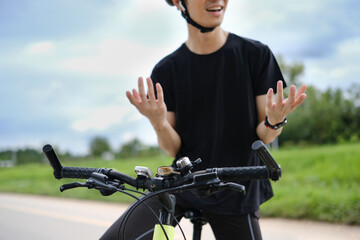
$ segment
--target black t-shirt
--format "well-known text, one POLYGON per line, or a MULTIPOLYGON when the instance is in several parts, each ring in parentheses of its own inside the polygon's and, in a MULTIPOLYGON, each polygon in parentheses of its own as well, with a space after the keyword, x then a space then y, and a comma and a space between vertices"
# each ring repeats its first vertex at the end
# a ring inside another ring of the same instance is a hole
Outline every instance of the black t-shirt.
MULTIPOLYGON (((159 62, 155 67, 151 76, 154 83, 158 82, 163 86, 165 102, 169 111, 175 112, 176 120, 176 129, 181 138, 182 143, 176 159, 186 156, 193 160, 201 158, 202 162, 194 171, 207 168, 218 167, 253 166, 263 165, 251 149, 251 144, 257 139, 256 128, 258 123, 255 96, 266 94, 269 88, 276 90, 276 84, 278 80, 284 80, 279 67, 270 49, 260 42, 245 38, 230 33, 226 42, 217 52, 200 56, 190 51, 185 44, 159 62)), ((272 189, 269 181, 256 180, 252 181, 241 182, 246 188, 246 195, 226 190, 201 199, 196 197, 190 192, 181 193, 180 197, 194 206, 214 213, 236 215, 249 213, 257 210, 260 204, 273 196, 272 189)))

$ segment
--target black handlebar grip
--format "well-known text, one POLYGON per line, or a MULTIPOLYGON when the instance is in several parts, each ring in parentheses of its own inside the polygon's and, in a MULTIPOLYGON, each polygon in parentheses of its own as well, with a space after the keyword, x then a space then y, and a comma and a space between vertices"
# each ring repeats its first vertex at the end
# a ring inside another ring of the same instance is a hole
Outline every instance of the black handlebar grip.
POLYGON ((72 178, 83 179, 87 179, 91 177, 92 173, 97 172, 101 172, 101 168, 93 168, 75 167, 63 167, 62 170, 62 177, 65 178, 72 178))
POLYGON ((43 151, 45 154, 50 163, 51 167, 52 165, 54 175, 56 179, 60 179, 63 177, 62 174, 62 169, 63 167, 60 162, 56 155, 54 150, 53 149, 51 145, 48 144, 43 147, 43 151))
POLYGON ((252 145, 252 149, 256 151, 258 155, 263 162, 268 168, 269 170, 273 171, 277 171, 281 168, 280 167, 272 156, 269 152, 264 144, 261 140, 256 140, 252 145))
POLYGON ((252 149, 256 151, 258 156, 259 156, 262 161, 270 171, 271 179, 275 181, 279 180, 281 176, 281 168, 280 166, 275 160, 272 156, 267 149, 265 145, 261 140, 256 140, 252 145, 252 149))
POLYGON ((227 181, 240 180, 244 180, 269 179, 269 170, 264 166, 259 166, 255 167, 233 167, 217 168, 216 170, 218 177, 222 180, 227 181))

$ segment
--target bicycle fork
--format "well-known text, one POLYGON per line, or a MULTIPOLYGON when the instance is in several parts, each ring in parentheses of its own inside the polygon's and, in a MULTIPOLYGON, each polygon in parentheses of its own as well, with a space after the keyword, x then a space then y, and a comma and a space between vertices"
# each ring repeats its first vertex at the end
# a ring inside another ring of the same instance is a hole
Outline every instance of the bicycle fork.
MULTIPOLYGON (((162 208, 160 209, 160 213, 159 217, 161 221, 163 229, 160 224, 156 224, 154 230, 153 240, 174 240, 174 234, 175 228, 172 223, 173 223, 173 216, 175 211, 176 197, 173 195, 165 193, 157 197, 162 205, 162 208)), ((206 218, 202 216, 201 212, 197 210, 189 210, 185 212, 184 217, 190 220, 193 225, 193 240, 201 240, 201 234, 203 225, 207 224, 208 222, 206 218)))
POLYGON ((176 197, 173 195, 166 193, 159 195, 158 198, 162 206, 159 217, 161 221, 162 225, 162 227, 160 224, 156 224, 154 229, 153 240, 173 240, 174 238, 175 227, 172 224, 173 221, 172 216, 173 216, 175 211, 176 197))

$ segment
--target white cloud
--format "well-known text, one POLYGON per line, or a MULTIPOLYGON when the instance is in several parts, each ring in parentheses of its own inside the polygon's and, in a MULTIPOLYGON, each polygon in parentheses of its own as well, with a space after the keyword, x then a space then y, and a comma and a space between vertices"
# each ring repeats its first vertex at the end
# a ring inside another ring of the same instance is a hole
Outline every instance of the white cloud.
POLYGON ((306 69, 305 81, 321 88, 334 87, 349 87, 351 83, 357 82, 358 84, 360 81, 360 67, 360 37, 348 39, 341 42, 337 45, 333 53, 326 58, 322 58, 310 59, 305 62, 305 71, 306 69))
POLYGON ((356 37, 356 38, 347 39, 341 43, 338 47, 337 51, 340 57, 347 59, 353 62, 354 60, 359 61, 360 59, 360 37, 356 37))
POLYGON ((149 13, 153 13, 154 11, 158 11, 162 6, 167 5, 165 2, 166 1, 158 1, 140 0, 132 0, 134 4, 134 8, 132 10, 135 12, 133 13, 138 13, 137 16, 140 12, 140 14, 149 13))
POLYGON ((107 107, 102 107, 93 111, 88 117, 82 119, 76 120, 72 123, 72 128, 77 131, 81 132, 91 130, 104 130, 115 124, 120 124, 123 122, 124 118, 132 109, 130 106, 105 106, 107 107))
POLYGON ((26 51, 31 54, 39 54, 48 52, 52 51, 54 47, 54 43, 50 41, 43 41, 39 42, 36 42, 31 44, 27 46, 26 51))
POLYGON ((66 69, 77 72, 88 73, 94 73, 108 75, 108 74, 115 75, 121 75, 138 76, 142 74, 149 75, 155 63, 159 61, 167 53, 167 49, 148 46, 137 44, 129 41, 118 39, 108 39, 93 45, 93 50, 95 50, 96 54, 89 56, 79 56, 67 59, 60 63, 60 66, 66 69))

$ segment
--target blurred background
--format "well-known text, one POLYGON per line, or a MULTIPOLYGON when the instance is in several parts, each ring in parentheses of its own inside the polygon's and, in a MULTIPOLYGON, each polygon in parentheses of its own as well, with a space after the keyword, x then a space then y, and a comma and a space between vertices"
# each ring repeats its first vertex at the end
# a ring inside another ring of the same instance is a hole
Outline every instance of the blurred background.
MULTIPOLYGON (((103 1, 67 0, 61 1, 27 0, 0 0, 0 13, 0 150, 30 147, 39 149, 45 143, 55 144, 63 151, 68 151, 74 154, 85 154, 89 152, 89 143, 94 136, 106 137, 113 149, 119 151, 121 145, 136 138, 148 145, 156 145, 156 137, 148 121, 137 112, 129 103, 124 92, 136 87, 138 76, 149 76, 153 67, 160 59, 173 51, 187 39, 186 24, 178 11, 161 0, 103 1)), ((282 56, 283 62, 290 66, 299 65, 303 66, 299 73, 300 82, 315 86, 318 94, 329 89, 341 89, 343 98, 350 99, 356 97, 348 91, 352 84, 360 83, 360 14, 360 3, 356 0, 322 0, 316 1, 306 0, 301 2, 259 1, 242 0, 229 2, 223 28, 239 35, 259 40, 269 46, 276 56, 282 56)), ((323 107, 332 107, 330 102, 323 107)), ((355 90, 359 95, 359 86, 355 90)))
MULTIPOLYGON (((67 159, 93 158, 113 160, 163 155, 156 145, 156 136, 150 124, 127 100, 125 91, 137 87, 137 78, 149 76, 154 65, 165 56, 180 46, 187 38, 187 28, 184 20, 176 9, 167 5, 164 0, 106 0, 67 0, 57 1, 35 0, 0 0, 0 163, 2 167, 20 166, 26 164, 42 162, 41 148, 46 142, 56 146, 60 154, 67 159)), ((277 57, 288 83, 308 85, 308 99, 299 109, 288 117, 289 123, 279 139, 280 151, 276 153, 287 171, 298 177, 278 191, 279 195, 289 195, 285 188, 291 189, 303 183, 328 190, 329 205, 322 204, 325 193, 312 189, 304 195, 297 208, 300 212, 289 217, 311 217, 310 209, 320 205, 323 212, 334 212, 332 220, 359 224, 360 167, 359 163, 360 113, 360 2, 356 0, 337 0, 269 1, 231 0, 228 5, 223 28, 238 35, 258 40, 268 45, 277 57), (286 162, 295 156, 298 157, 305 170, 297 175, 302 167, 286 162), (345 200, 341 197, 345 194, 336 190, 350 193, 345 200), (310 172, 309 166, 316 166, 310 172), (328 172, 322 172, 323 166, 328 172), (338 197, 334 198, 335 189, 338 197), (311 149, 304 152, 302 148, 311 149)), ((11 185, 0 184, 0 191, 34 192, 26 188, 26 178, 11 185)), ((1 168, 2 176, 14 176, 15 172, 1 168)), ((268 215, 276 214, 276 208, 269 207, 268 215)), ((46 169, 43 173, 46 179, 52 172, 46 169)), ((39 194, 51 194, 41 187, 39 194)), ((293 200, 300 196, 294 196, 287 204, 294 206, 293 200)), ((326 214, 319 220, 330 220, 326 214)))

